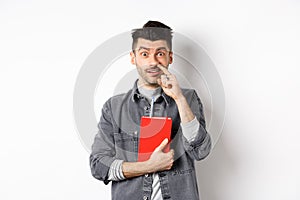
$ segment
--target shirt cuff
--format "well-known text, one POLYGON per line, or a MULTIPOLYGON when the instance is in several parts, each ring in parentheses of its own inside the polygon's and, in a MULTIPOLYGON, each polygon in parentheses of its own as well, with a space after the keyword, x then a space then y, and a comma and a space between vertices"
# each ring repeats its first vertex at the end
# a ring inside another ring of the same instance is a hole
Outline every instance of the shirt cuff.
POLYGON ((108 180, 115 181, 120 181, 125 179, 124 175, 123 174, 122 167, 122 163, 124 162, 123 160, 119 160, 117 159, 113 161, 110 167, 108 175, 108 180))
POLYGON ((183 124, 182 122, 181 124, 182 132, 184 136, 188 141, 188 142, 192 142, 196 137, 197 136, 200 124, 196 117, 191 121, 183 124))

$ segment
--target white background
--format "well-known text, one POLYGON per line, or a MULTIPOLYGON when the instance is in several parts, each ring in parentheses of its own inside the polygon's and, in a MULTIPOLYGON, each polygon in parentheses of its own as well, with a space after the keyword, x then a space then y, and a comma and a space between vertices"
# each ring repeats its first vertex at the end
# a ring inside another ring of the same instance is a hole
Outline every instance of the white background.
POLYGON ((240 1, 236 0, 224 1, 219 0, 207 1, 158 1, 154 0, 145 2, 135 0, 109 1, 73 1, 69 0, 35 1, 1 0, 0 5, 0 112, 1 125, 0 154, 0 199, 52 199, 110 199, 110 187, 94 179, 90 174, 88 162, 89 154, 81 143, 73 121, 72 98, 76 77, 85 59, 98 46, 112 36, 141 26, 149 19, 161 21, 169 25, 176 31, 186 35, 202 45, 214 62, 223 82, 226 98, 226 118, 222 136, 208 158, 204 161, 197 164, 198 179, 202 200, 296 200, 300 199, 300 147, 299 143, 300 81, 299 77, 300 27, 300 2, 296 0, 264 0, 240 1))

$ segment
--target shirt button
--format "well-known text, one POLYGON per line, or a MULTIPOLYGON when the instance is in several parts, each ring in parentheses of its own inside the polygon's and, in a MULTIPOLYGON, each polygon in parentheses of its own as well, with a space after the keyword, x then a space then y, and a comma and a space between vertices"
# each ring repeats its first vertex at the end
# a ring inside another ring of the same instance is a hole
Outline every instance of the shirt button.
POLYGON ((150 107, 146 106, 144 108, 145 111, 149 111, 150 109, 150 107))
POLYGON ((146 195, 145 197, 144 195, 143 200, 147 200, 148 199, 146 195))
MULTIPOLYGON (((148 177, 148 174, 145 174, 145 177, 148 177)), ((146 196, 146 198, 147 198, 147 197, 146 196)))

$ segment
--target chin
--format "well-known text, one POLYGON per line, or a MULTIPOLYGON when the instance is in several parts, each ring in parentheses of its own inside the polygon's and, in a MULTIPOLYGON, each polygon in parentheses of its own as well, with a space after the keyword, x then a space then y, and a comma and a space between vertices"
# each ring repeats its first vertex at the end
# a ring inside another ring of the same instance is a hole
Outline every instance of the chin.
POLYGON ((158 87, 159 85, 157 81, 157 78, 151 78, 147 77, 149 78, 143 77, 145 78, 141 78, 140 80, 142 84, 147 85, 153 87, 158 87))
POLYGON ((160 85, 157 83, 150 83, 151 86, 155 86, 158 87, 160 85))
POLYGON ((147 83, 154 85, 158 85, 158 83, 157 79, 150 81, 147 83))
POLYGON ((153 81, 147 81, 148 84, 152 86, 159 86, 158 82, 157 81, 157 80, 153 81))

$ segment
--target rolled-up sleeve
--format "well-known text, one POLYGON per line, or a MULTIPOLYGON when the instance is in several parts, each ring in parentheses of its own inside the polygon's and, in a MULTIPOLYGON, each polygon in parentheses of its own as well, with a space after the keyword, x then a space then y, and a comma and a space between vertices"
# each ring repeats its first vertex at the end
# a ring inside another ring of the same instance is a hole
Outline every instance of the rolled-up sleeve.
POLYGON ((108 180, 116 181, 120 181, 125 179, 125 177, 122 170, 122 165, 124 161, 125 160, 121 160, 117 159, 115 160, 114 160, 110 167, 109 173, 108 176, 108 180))
POLYGON ((186 150, 190 157, 196 160, 201 160, 205 158, 209 153, 211 149, 211 138, 207 131, 206 130, 205 126, 206 128, 205 120, 203 112, 203 106, 200 99, 195 91, 193 91, 192 98, 191 96, 189 104, 191 108, 199 123, 199 126, 196 134, 191 134, 193 135, 192 140, 190 139, 188 140, 183 134, 183 142, 185 150, 186 150))
POLYGON ((192 121, 185 123, 181 123, 182 132, 184 136, 188 141, 189 142, 193 141, 195 138, 197 136, 200 124, 197 119, 196 116, 192 121))

